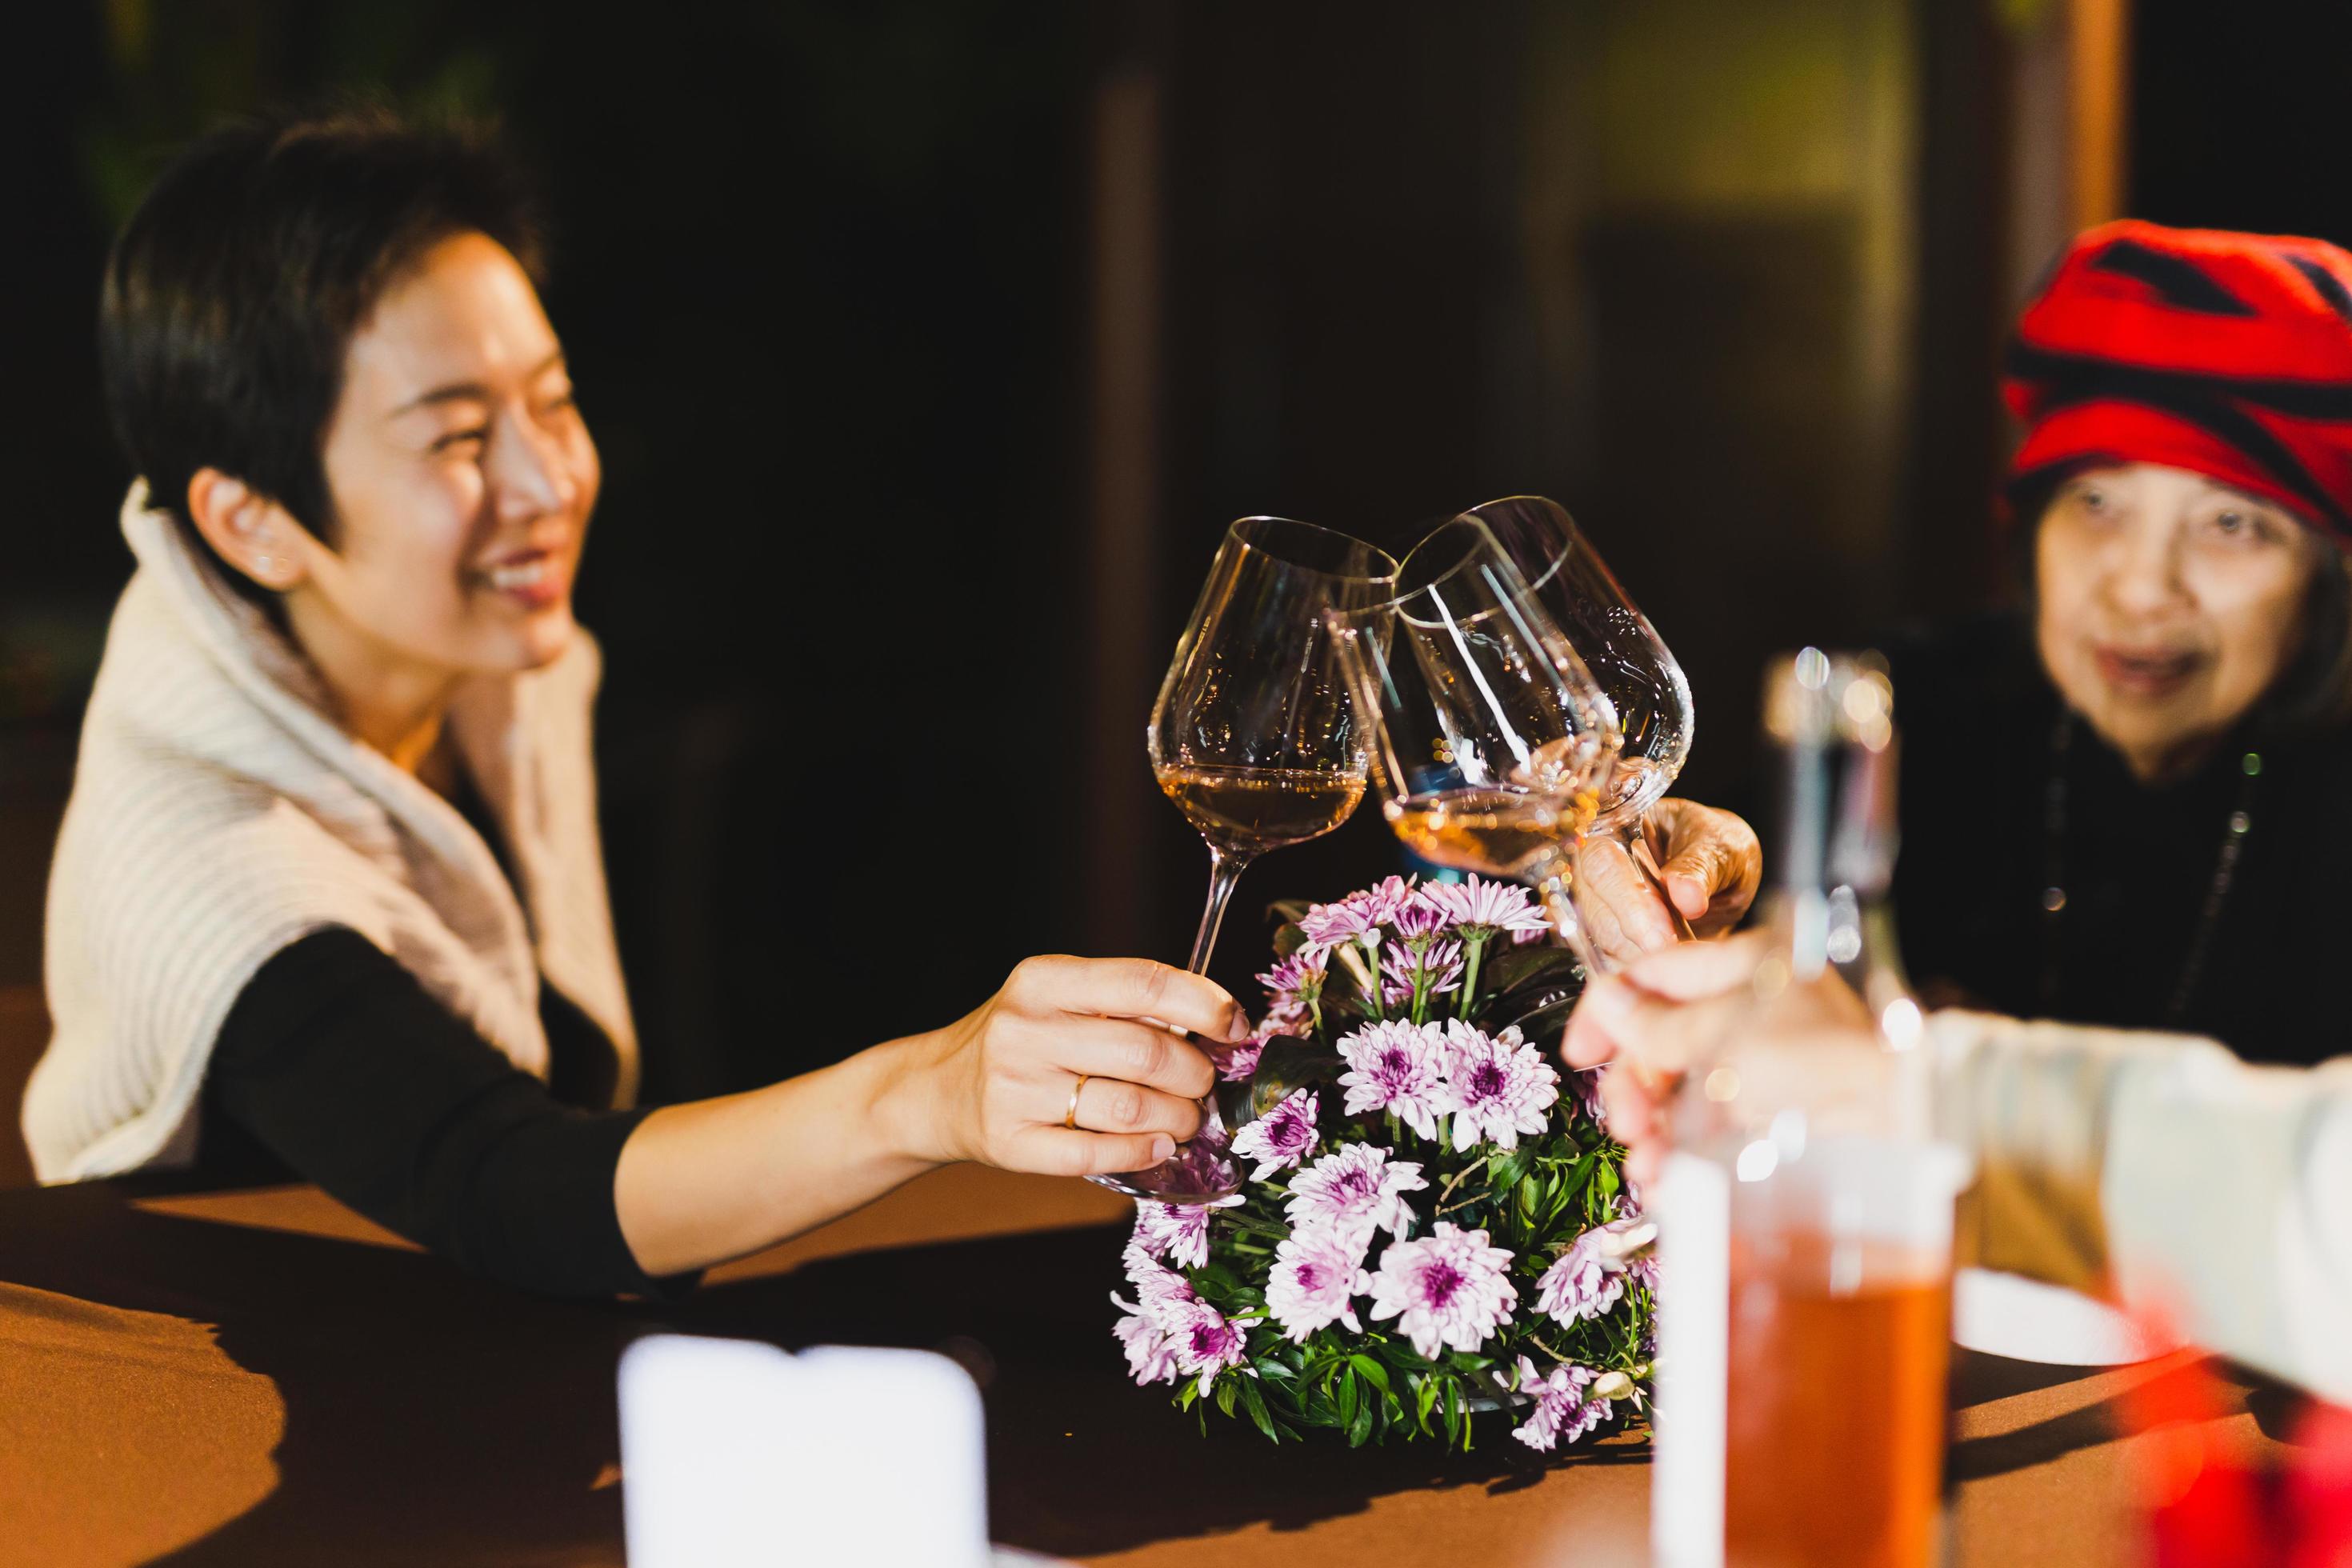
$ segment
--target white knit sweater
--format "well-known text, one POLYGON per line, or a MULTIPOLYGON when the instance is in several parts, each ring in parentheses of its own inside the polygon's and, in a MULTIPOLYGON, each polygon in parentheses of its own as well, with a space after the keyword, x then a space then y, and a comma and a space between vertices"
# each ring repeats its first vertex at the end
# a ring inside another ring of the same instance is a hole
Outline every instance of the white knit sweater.
POLYGON ((467 683, 453 706, 447 730, 499 827, 520 883, 520 900, 482 837, 441 796, 341 728, 310 668, 254 606, 232 592, 165 513, 146 509, 144 482, 133 484, 121 519, 138 566, 115 611, 82 733, 74 785, 51 874, 46 922, 46 984, 56 1032, 26 1090, 22 1126, 43 1182, 81 1180, 192 1157, 198 1092, 215 1037, 236 997, 266 960, 301 937, 331 925, 355 930, 408 969, 432 995, 524 1068, 545 1077, 548 1050, 537 1007, 541 973, 608 1033, 622 1056, 616 1102, 634 1100, 637 1049, 614 942, 596 826, 589 730, 599 658, 585 633, 544 670, 467 683))

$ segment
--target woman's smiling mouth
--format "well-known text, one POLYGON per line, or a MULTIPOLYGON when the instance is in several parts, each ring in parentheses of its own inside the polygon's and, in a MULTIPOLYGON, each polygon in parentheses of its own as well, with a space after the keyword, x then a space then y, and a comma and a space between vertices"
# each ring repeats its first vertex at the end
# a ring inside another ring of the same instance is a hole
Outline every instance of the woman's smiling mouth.
POLYGON ((2091 652, 2104 681, 2117 693, 2146 698, 2168 696, 2186 684, 2204 664, 2204 656, 2195 651, 2095 645, 2091 652))

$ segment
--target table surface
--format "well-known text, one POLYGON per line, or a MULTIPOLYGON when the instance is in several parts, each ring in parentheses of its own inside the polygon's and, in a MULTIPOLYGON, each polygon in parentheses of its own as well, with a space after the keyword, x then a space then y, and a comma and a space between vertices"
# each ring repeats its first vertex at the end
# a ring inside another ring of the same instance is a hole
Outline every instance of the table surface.
MULTIPOLYGON (((944 1350, 971 1369, 987 1395, 992 1533, 1002 1542, 1106 1568, 1302 1568, 1452 1561, 1486 1564, 1641 1562, 1647 1526, 1647 1445, 1623 1436, 1547 1462, 1495 1427, 1470 1455, 1314 1443, 1271 1448, 1250 1426, 1212 1416, 1207 1437, 1158 1390, 1131 1387, 1109 1329, 1127 1203, 1089 1185, 961 1167, 937 1173, 830 1226, 713 1273, 683 1302, 568 1302, 532 1298, 457 1272, 305 1186, 201 1194, 164 1177, 0 1194, 0 1563, 375 1563, 619 1564, 624 1557, 614 1368, 630 1339, 662 1327, 775 1341, 908 1345, 944 1350)), ((1958 1563, 2013 1568, 2136 1563, 2135 1489, 2147 1468, 2121 1426, 2121 1396, 2154 1379, 2210 1375, 2186 1357, 2088 1373, 1957 1353, 1953 1528, 1958 1563)), ((2224 1380, 2217 1433, 2225 1444, 2265 1451, 2284 1414, 2266 1394, 2224 1380)))

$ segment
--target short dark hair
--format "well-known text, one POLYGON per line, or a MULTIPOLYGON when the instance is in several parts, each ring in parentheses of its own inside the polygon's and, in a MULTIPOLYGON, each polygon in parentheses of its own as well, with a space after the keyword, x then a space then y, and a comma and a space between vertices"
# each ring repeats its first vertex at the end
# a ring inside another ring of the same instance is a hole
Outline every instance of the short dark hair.
POLYGON ((479 231, 505 247, 537 281, 542 260, 539 212, 522 178, 483 126, 466 124, 412 125, 381 104, 352 103, 321 111, 279 112, 224 126, 187 147, 154 183, 115 241, 107 265, 99 319, 102 385, 118 437, 157 504, 184 523, 187 488, 199 468, 215 467, 278 502, 306 528, 331 542, 337 531, 321 448, 341 393, 345 352, 387 288, 432 245, 455 234, 479 231))
MULTIPOLYGON (((2264 733, 2287 737, 2334 729, 2352 721, 2352 563, 2347 563, 2345 550, 2325 532, 2314 529, 2322 551, 2304 606, 2301 645, 2256 705, 2258 725, 2264 733)), ((2046 469, 2010 481, 2001 496, 2013 532, 2011 563, 2031 604, 2038 597, 2035 548, 2044 516, 2075 469, 2046 469)))

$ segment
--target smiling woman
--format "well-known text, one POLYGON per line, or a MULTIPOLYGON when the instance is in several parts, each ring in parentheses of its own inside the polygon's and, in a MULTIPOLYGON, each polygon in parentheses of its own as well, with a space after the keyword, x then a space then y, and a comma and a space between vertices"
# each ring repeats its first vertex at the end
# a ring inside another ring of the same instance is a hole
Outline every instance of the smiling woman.
POLYGON ((934 1165, 961 1159, 1073 1175, 1150 1167, 1194 1130, 1213 1068, 1201 1047, 1246 1035, 1234 1001, 1208 980, 1138 960, 1034 959, 966 1018, 748 1094, 652 1110, 633 1108, 638 1053, 607 907, 589 755, 599 656, 570 607, 601 470, 537 284, 537 233, 513 174, 480 137, 354 112, 238 124, 198 142, 164 174, 118 239, 102 295, 101 355, 115 426, 138 470, 121 522, 139 565, 110 625, 52 874, 45 945, 53 1038, 26 1093, 24 1126, 39 1176, 54 1183, 191 1163, 230 1175, 293 1170, 397 1231, 493 1275, 551 1292, 638 1291, 831 1219, 934 1165))
POLYGON ((2032 614, 1915 643, 1898 659, 1907 749, 1897 900, 1913 968, 1942 994, 2010 1012, 2087 1023, 2198 1029, 2258 1058, 2305 1062, 2341 1052, 2352 1022, 2335 988, 2335 911, 2352 870, 2352 584, 2343 551, 2352 533, 2352 256, 2315 240, 2163 228, 2128 221, 2092 231, 2074 242, 2021 321, 2004 391, 2026 427, 2006 497, 2032 573, 2032 614))

